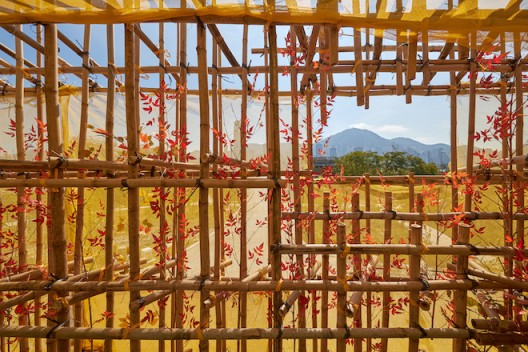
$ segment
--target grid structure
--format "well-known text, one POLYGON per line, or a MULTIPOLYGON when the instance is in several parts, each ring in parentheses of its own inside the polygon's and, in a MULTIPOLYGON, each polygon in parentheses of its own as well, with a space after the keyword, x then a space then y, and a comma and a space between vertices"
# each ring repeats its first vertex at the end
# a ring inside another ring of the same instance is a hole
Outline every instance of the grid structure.
POLYGON ((448 2, 445 8, 430 9, 426 1, 415 1, 408 10, 397 0, 392 10, 387 2, 339 4, 333 1, 310 4, 174 4, 170 2, 67 1, 29 4, 8 0, 0 2, 0 20, 3 30, 0 64, 3 104, 15 107, 1 138, 11 138, 13 155, 0 143, 0 208, 1 212, 0 351, 139 350, 149 340, 159 341, 158 350, 247 350, 254 339, 271 351, 388 350, 394 340, 404 339, 409 351, 418 351, 424 339, 451 339, 454 352, 479 345, 521 351, 528 342, 524 292, 528 290, 524 240, 526 218, 524 172, 525 163, 523 118, 528 86, 524 2, 510 1, 504 9, 479 9, 475 1, 448 2), (336 169, 313 173, 314 147, 331 114, 331 105, 347 98, 368 109, 371 96, 401 95, 407 104, 417 95, 446 95, 450 100, 451 149, 449 170, 443 175, 345 176, 336 169), (479 95, 496 97, 501 108, 488 117, 490 130, 477 130, 479 95), (224 128, 225 99, 236 96, 240 111, 234 134, 224 128), (250 158, 248 142, 258 126, 266 139, 262 156, 250 158), (458 118, 467 121, 466 158, 460 156, 457 135, 458 118), (104 96, 103 126, 92 126, 94 96, 104 96), (490 244, 474 239, 486 231, 481 224, 500 224, 490 229, 501 239, 490 244), (106 64, 98 64, 92 55, 96 39, 106 43, 106 64), (475 143, 488 137, 501 143, 497 153, 475 148, 475 143), (83 44, 71 39, 62 23, 73 23, 82 34, 83 44), (457 97, 468 98, 468 117, 457 116, 457 97), (79 98, 79 114, 68 112, 64 96, 79 98), (222 35, 234 28, 241 33, 239 42, 230 46, 222 35), (257 49, 249 43, 252 28, 260 30, 263 46, 257 49), (266 318, 255 319, 255 296, 264 302, 266 318), (106 24, 106 40, 91 36, 96 23, 106 24), (196 129, 198 153, 192 155, 187 131, 196 129), (78 138, 70 138, 66 121, 79 121, 78 138), (75 66, 61 57, 60 47, 67 48, 80 64, 75 66), (123 102, 124 137, 118 137, 119 102, 123 102), (117 255, 118 237, 126 232, 126 255, 117 255), (492 207, 481 206, 487 191, 498 197, 492 207), (262 105, 258 119, 248 113, 252 101, 262 105), (169 38, 177 43, 177 54, 171 58, 166 47, 169 38), (101 218, 99 237, 90 234, 94 218, 101 218), (143 238, 152 231, 152 239, 146 262, 143 238), (429 229, 441 226, 446 231, 431 241, 429 229), (123 65, 116 64, 116 41, 123 50, 123 65), (404 199, 398 199, 389 187, 404 189, 404 199), (227 75, 237 81, 230 88, 222 88, 227 75), (99 210, 92 210, 96 191, 101 200, 99 210), (501 264, 497 270, 483 264, 491 259, 501 264), (438 208, 439 191, 448 206, 438 208), (76 85, 65 85, 63 76, 71 77, 76 85), (380 198, 381 210, 375 211, 375 196, 380 198), (251 214, 260 213, 255 227, 251 214), (395 77, 390 85, 380 77, 395 77), (285 154, 281 140, 291 145, 285 154), (404 223, 404 236, 395 230, 404 223), (145 211, 144 191, 150 197, 145 211), (118 348, 114 340, 127 340, 118 348), (145 51, 155 59, 144 60, 145 51), (128 303, 116 302, 116 294, 128 303), (371 239, 378 230, 380 241, 371 239))

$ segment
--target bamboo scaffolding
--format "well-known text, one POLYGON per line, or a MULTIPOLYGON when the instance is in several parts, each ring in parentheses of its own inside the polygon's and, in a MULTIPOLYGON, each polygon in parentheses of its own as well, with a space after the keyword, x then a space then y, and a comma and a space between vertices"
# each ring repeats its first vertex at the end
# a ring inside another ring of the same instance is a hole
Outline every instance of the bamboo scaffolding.
MULTIPOLYGON (((86 338, 91 339, 124 339, 132 341, 141 340, 223 340, 231 340, 244 339, 248 340, 261 339, 276 339, 280 336, 283 339, 314 338, 342 339, 346 336, 353 338, 365 338, 374 334, 388 338, 423 338, 423 331, 415 328, 383 329, 356 329, 352 330, 343 328, 312 329, 274 328, 270 329, 258 328, 234 329, 170 329, 136 328, 132 329, 78 328, 63 327, 53 331, 54 338, 63 339, 86 338)), ((25 337, 45 337, 52 329, 44 327, 31 327, 1 326, 0 331, 0 336, 25 337)), ((430 328, 432 329, 424 329, 428 338, 467 338, 471 335, 467 329, 460 329, 430 328)))

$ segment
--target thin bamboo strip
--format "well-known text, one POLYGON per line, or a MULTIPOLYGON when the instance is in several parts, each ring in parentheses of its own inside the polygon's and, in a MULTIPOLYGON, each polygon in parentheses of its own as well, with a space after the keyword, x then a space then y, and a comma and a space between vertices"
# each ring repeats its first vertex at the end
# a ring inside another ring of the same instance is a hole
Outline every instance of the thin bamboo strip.
MULTIPOLYGON (((16 95, 15 104, 16 142, 17 160, 24 160, 26 155, 25 151, 24 130, 24 72, 24 53, 22 40, 15 38, 16 54, 16 95)), ((23 187, 19 187, 16 192, 17 194, 17 220, 18 254, 18 264, 19 270, 23 271, 27 270, 27 232, 26 234, 27 224, 25 190, 23 187)), ((20 341, 19 348, 21 352, 25 352, 29 351, 28 339, 22 338, 20 341)), ((20 314, 18 319, 19 325, 24 325, 28 324, 29 316, 25 314, 20 314)), ((22 31, 22 26, 17 24, 16 31, 22 31)), ((27 308, 24 303, 22 307, 23 311, 27 308)))
MULTIPOLYGON (((282 290, 308 290, 337 291, 342 284, 334 280, 297 280, 240 282, 234 281, 210 281, 202 282, 198 280, 186 279, 182 280, 140 280, 121 282, 85 282, 71 283, 57 280, 48 291, 91 291, 95 293, 101 293, 106 291, 121 292, 127 291, 134 292, 145 290, 180 290, 199 291, 201 287, 210 291, 266 291, 273 292, 280 282, 282 290)), ((523 290, 528 289, 528 283, 516 281, 501 276, 469 270, 468 274, 475 276, 487 277, 483 280, 429 280, 430 290, 472 289, 477 287, 481 289, 501 289, 507 287, 511 287, 523 290)), ((349 281, 347 291, 378 291, 382 292, 401 291, 419 291, 423 289, 423 281, 399 281, 365 282, 349 281)), ((0 283, 0 288, 4 291, 26 291, 30 290, 45 291, 49 285, 49 281, 27 281, 23 282, 14 282, 0 283)))
MULTIPOLYGON (((362 295, 356 294, 355 303, 353 314, 353 329, 362 327, 362 295)), ((353 274, 354 279, 362 279, 362 261, 361 254, 357 253, 354 253, 352 262, 353 274)), ((352 222, 352 244, 361 244, 361 235, 360 220, 355 218, 352 222)), ((352 194, 351 209, 354 213, 360 210, 360 194, 356 192, 352 194)), ((363 344, 361 339, 354 339, 354 352, 361 352, 363 348, 363 344)))
MULTIPOLYGON (((48 24, 44 26, 45 35, 44 39, 45 45, 44 55, 45 59, 46 103, 46 112, 48 132, 48 143, 49 155, 62 155, 63 151, 63 145, 60 113, 58 110, 59 103, 58 88, 58 67, 57 24, 48 24)), ((67 267, 65 225, 64 192, 64 187, 58 187, 50 195, 50 204, 54 204, 51 210, 51 217, 52 221, 50 234, 52 251, 53 255, 48 257, 48 262, 54 263, 48 267, 58 278, 65 278, 68 272, 67 267)), ((68 340, 61 339, 55 340, 47 339, 48 347, 48 351, 60 350, 66 352, 70 351, 70 345, 68 340)), ((55 305, 56 320, 61 324, 65 324, 69 319, 69 313, 70 309, 57 301, 55 305)), ((63 175, 60 170, 56 170, 53 176, 57 179, 61 179, 63 175)), ((51 296, 49 301, 53 302, 54 300, 51 296)), ((65 293, 61 293, 59 297, 65 293)))
MULTIPOLYGON (((419 293, 418 291, 413 291, 409 293, 409 327, 420 328, 419 318, 420 316, 419 293)), ((421 258, 420 254, 413 254, 409 256, 409 278, 414 281, 420 279, 420 266, 421 258)), ((411 244, 418 246, 422 244, 422 226, 415 224, 411 224, 410 239, 411 244)), ((419 339, 410 338, 408 348, 409 352, 417 352, 419 349, 419 339)))
MULTIPOLYGON (((185 340, 219 340, 224 339, 228 340, 247 339, 287 339, 310 338, 344 339, 346 335, 355 338, 365 338, 369 336, 375 336, 389 338, 422 338, 425 332, 428 338, 466 338, 470 337, 470 331, 463 329, 431 328, 422 330, 414 328, 396 328, 356 329, 335 328, 319 329, 270 328, 222 329, 171 329, 137 328, 131 329, 81 328, 63 327, 53 331, 53 336, 59 339, 73 339, 77 338, 100 339, 110 338, 115 339, 124 339, 132 341, 139 340, 172 340, 176 339, 185 340)), ((0 331, 0 336, 25 337, 45 337, 52 329, 45 327, 35 327, 1 326, 0 331)))
MULTIPOLYGON (((348 329, 345 312, 346 306, 346 292, 343 288, 337 292, 337 314, 336 327, 348 329)), ((346 284, 346 255, 339 254, 336 259, 337 280, 345 286, 346 284)), ((346 225, 340 222, 337 226, 337 243, 339 247, 344 249, 346 242, 346 225)), ((336 339, 336 352, 346 352, 346 338, 336 339)), ((353 340, 357 342, 357 339, 353 340)))
POLYGON ((354 28, 353 41, 354 39, 354 47, 355 69, 357 96, 357 105, 362 107, 365 103, 365 98, 363 76, 363 67, 362 62, 363 62, 361 46, 361 32, 358 28, 354 28))
MULTIPOLYGON (((135 98, 135 92, 140 89, 136 84, 136 64, 140 64, 135 61, 137 52, 135 33, 133 24, 127 24, 124 29, 125 33, 125 95, 127 119, 126 123, 127 133, 128 155, 139 155, 139 149, 138 142, 139 128, 136 117, 138 101, 135 98)), ((130 270, 130 276, 134 281, 140 275, 139 256, 140 247, 139 244, 139 189, 135 188, 128 188, 128 232, 129 246, 130 270)), ((130 324, 133 328, 140 325, 140 314, 139 309, 130 309, 130 324)), ((138 165, 129 165, 128 172, 128 177, 132 180, 138 179, 138 165)), ((141 341, 135 341, 130 343, 130 352, 140 352, 141 348, 141 341)), ((131 292, 129 300, 131 303, 140 298, 140 292, 131 292)))
MULTIPOLYGON (((113 252, 114 242, 114 226, 115 192, 114 188, 107 188, 106 193, 105 244, 105 265, 108 269, 105 274, 105 280, 110 281, 114 278, 113 264, 114 258, 113 252)), ((108 70, 107 79, 108 91, 106 105, 106 113, 105 130, 109 133, 105 138, 105 160, 111 163, 114 159, 114 145, 112 136, 114 135, 114 115, 116 75, 115 68, 108 64, 108 70)), ((114 62, 115 58, 114 37, 114 29, 113 25, 107 25, 106 29, 107 47, 107 55, 109 63, 114 62)), ((110 312, 114 312, 114 294, 111 292, 106 292, 106 311, 110 312)), ((108 339, 104 341, 104 352, 111 352, 113 347, 112 340, 108 339)), ((114 328, 114 317, 110 316, 106 320, 105 324, 106 328, 114 328)))
MULTIPOLYGON (((389 328, 389 321, 390 317, 389 306, 391 300, 390 293, 387 292, 383 293, 382 320, 382 328, 389 328)), ((383 271, 382 275, 384 280, 390 280, 390 268, 391 258, 390 253, 383 254, 383 271)), ((390 219, 385 219, 384 224, 384 243, 390 243, 392 235, 392 223, 390 219)), ((384 207, 385 212, 392 212, 392 192, 385 192, 384 207)), ((381 339, 381 352, 387 352, 388 346, 388 339, 381 339)))
MULTIPOLYGON (((200 155, 202 156, 209 151, 209 119, 208 78, 206 69, 207 65, 206 38, 206 27, 202 24, 198 24, 197 29, 197 56, 198 64, 201 69, 198 78, 198 82, 201 93, 199 101, 200 105, 200 155)), ((200 275, 202 281, 209 277, 209 237, 208 194, 208 189, 200 186, 199 193, 199 224, 200 228, 199 235, 200 257, 200 275)), ((206 289, 200 289, 200 296, 200 328, 204 329, 209 327, 209 310, 204 307, 203 303, 209 296, 209 291, 206 289)), ((200 170, 200 179, 206 179, 208 175, 208 166, 202 160, 200 170)), ((209 342, 204 340, 199 342, 199 347, 200 351, 204 352, 209 350, 209 342)))
MULTIPOLYGON (((276 28, 273 24, 268 27, 269 49, 270 47, 269 58, 270 69, 269 80, 270 88, 269 92, 270 112, 269 120, 270 124, 268 129, 269 133, 269 148, 271 148, 270 179, 276 182, 280 177, 280 146, 279 117, 278 84, 277 43, 277 37, 276 28)), ((270 244, 276 245, 281 243, 281 192, 278 188, 274 188, 271 193, 271 198, 269 204, 270 219, 271 240, 270 244)), ((282 293, 276 290, 273 294, 273 307, 274 327, 279 328, 283 325, 279 310, 282 303, 282 293)), ((278 281, 282 280, 281 257, 279 253, 273 253, 271 259, 273 280, 278 281)), ((273 342, 273 351, 278 352, 282 351, 282 339, 275 339, 273 342)))
MULTIPOLYGON (((328 293, 326 290, 321 293, 321 328, 328 328, 328 293)), ((330 219, 324 219, 322 226, 322 240, 324 245, 328 245, 330 242, 330 219)), ((328 254, 322 254, 322 280, 327 280, 330 268, 329 263, 329 258, 328 254)), ((330 212, 330 192, 323 192, 323 212, 330 212)), ((328 351, 328 341, 325 339, 321 339, 321 351, 328 351)))

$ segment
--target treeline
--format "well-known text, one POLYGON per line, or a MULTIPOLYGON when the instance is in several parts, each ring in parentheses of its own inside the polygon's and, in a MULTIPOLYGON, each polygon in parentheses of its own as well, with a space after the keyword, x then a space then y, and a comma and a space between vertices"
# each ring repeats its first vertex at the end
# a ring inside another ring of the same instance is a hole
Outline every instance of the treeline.
POLYGON ((338 169, 343 165, 345 175, 349 175, 354 176, 366 174, 376 175, 379 173, 382 175, 405 175, 411 172, 417 175, 433 175, 439 173, 438 167, 433 163, 427 163, 419 157, 411 155, 405 152, 399 151, 389 152, 379 156, 376 152, 365 151, 356 151, 345 155, 335 160, 335 168, 338 169))

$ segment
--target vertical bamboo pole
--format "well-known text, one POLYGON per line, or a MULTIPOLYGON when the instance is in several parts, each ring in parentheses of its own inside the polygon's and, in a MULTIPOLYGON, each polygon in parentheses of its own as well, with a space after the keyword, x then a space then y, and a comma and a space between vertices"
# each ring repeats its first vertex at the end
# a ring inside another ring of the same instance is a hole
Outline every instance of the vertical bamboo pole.
MULTIPOLYGON (((340 247, 340 249, 343 253, 337 255, 336 261, 337 279, 344 286, 337 291, 337 328, 347 328, 346 316, 345 312, 346 306, 346 293, 345 289, 346 283, 346 255, 344 251, 346 244, 346 225, 340 222, 337 226, 337 243, 340 247)), ((346 339, 342 338, 338 338, 336 342, 337 352, 346 352, 346 339)), ((359 339, 355 339, 355 341, 359 339)))
POLYGON ((407 49, 408 51, 408 55, 406 75, 406 87, 405 85, 406 103, 408 104, 412 103, 412 88, 411 86, 412 82, 416 77, 417 53, 417 33, 411 33, 409 36, 409 40, 407 49))
MULTIPOLYGON (((184 278, 185 268, 183 257, 185 249, 185 238, 186 234, 185 215, 185 188, 178 188, 176 192, 177 202, 177 219, 175 228, 176 234, 176 252, 174 253, 178 261, 176 268, 176 279, 180 280, 184 278)), ((180 73, 181 80, 180 84, 185 87, 187 82, 187 73, 185 69, 187 61, 187 23, 179 23, 179 30, 178 42, 179 52, 179 64, 182 69, 180 73)), ((172 317, 172 326, 182 329, 183 325, 181 317, 183 313, 183 301, 184 291, 177 290, 174 296, 174 313, 172 317)), ((179 116, 178 132, 182 137, 187 128, 187 92, 185 89, 180 95, 178 112, 179 116)), ((179 153, 178 157, 179 161, 186 161, 187 147, 183 143, 179 147, 179 153)), ((172 346, 172 352, 183 350, 183 341, 177 340, 172 346)))
MULTIPOLYGON (((364 174, 365 194, 365 211, 371 211, 371 190, 370 183, 371 183, 369 174, 364 174)), ((366 322, 367 328, 372 328, 372 306, 370 303, 372 299, 372 292, 367 292, 366 295, 367 304, 366 307, 366 322)), ((367 234, 371 234, 371 220, 366 218, 365 225, 365 230, 367 234)), ((367 337, 366 344, 367 352, 371 352, 372 348, 372 339, 367 337)), ((370 260, 370 256, 366 257, 370 260)))
MULTIPOLYGON (((353 255, 353 268, 354 276, 353 274, 355 280, 361 280, 362 274, 362 259, 360 254, 357 253, 353 255)), ((354 317, 353 328, 362 328, 362 294, 358 304, 359 305, 354 307, 354 317)), ((361 238, 360 220, 355 218, 352 222, 352 243, 357 244, 361 243, 361 238)), ((352 206, 351 208, 352 212, 360 212, 360 204, 359 193, 353 193, 352 196, 352 206)), ((354 341, 354 352, 362 352, 362 339, 356 338, 354 341)))
MULTIPOLYGON (((242 49, 242 66, 244 69, 242 76, 241 114, 240 135, 240 160, 246 160, 247 156, 247 129, 249 121, 247 115, 247 103, 249 91, 247 76, 248 74, 248 25, 244 24, 243 28, 242 49)), ((248 254, 247 245, 247 189, 240 189, 240 224, 241 228, 240 239, 240 280, 244 279, 247 275, 247 258, 248 254)), ((239 292, 240 299, 239 308, 240 327, 247 327, 247 292, 239 292)), ((241 352, 247 352, 247 341, 241 340, 239 343, 241 352)), ((241 167, 241 174, 242 178, 246 178, 246 169, 241 167)))
MULTIPOLYGON (((382 322, 382 327, 387 328, 389 325, 389 319, 390 315, 389 308, 391 297, 390 292, 383 292, 383 299, 382 322)), ((391 263, 391 258, 390 254, 383 254, 383 280, 386 281, 390 280, 391 275, 390 271, 391 263)), ((389 244, 392 236, 392 219, 384 219, 384 243, 389 244)), ((392 211, 392 192, 385 192, 385 198, 384 202, 385 212, 389 212, 392 211)), ((381 351, 386 352, 388 347, 388 338, 381 338, 381 351)))
MULTIPOLYGON (((198 77, 199 92, 200 114, 200 180, 208 178, 209 166, 206 155, 209 154, 209 130, 210 128, 208 82, 206 40, 206 28, 200 21, 197 25, 197 58, 199 70, 198 77)), ((203 281, 208 280, 210 273, 209 246, 209 241, 208 190, 200 185, 199 192, 199 222, 200 230, 199 234, 200 242, 200 276, 203 281)), ((200 328, 203 329, 209 327, 209 309, 204 306, 204 301, 209 298, 209 291, 201 289, 200 292, 200 328)), ((200 340, 199 346, 200 350, 204 352, 209 350, 209 344, 208 340, 200 340)))
MULTIPOLYGON (((6 350, 6 338, 1 336, 0 341, 0 352, 5 352, 6 350)), ((5 312, 4 310, 0 310, 0 325, 4 326, 5 322, 5 312)), ((3 231, 4 217, 2 212, 0 212, 0 234, 3 231)), ((0 256, 4 255, 3 254, 3 240, 4 239, 0 238, 0 256)), ((2 192, 0 192, 0 208, 3 208, 2 197, 2 192)), ((3 302, 4 298, 4 295, 3 291, 0 291, 0 298, 3 302)), ((0 265, 0 272, 4 272, 4 264, 0 265)))
MULTIPOLYGON (((82 74, 81 101, 80 128, 79 134, 78 159, 85 159, 87 132, 89 93, 89 73, 90 62, 89 58, 90 44, 90 25, 84 25, 84 36, 82 62, 83 66, 82 74)), ((77 188, 77 204, 75 240, 74 249, 74 274, 77 275, 81 273, 83 262, 83 245, 82 243, 84 230, 85 188, 77 188)), ((78 327, 82 326, 83 303, 81 302, 74 305, 74 326, 78 327)), ((82 348, 82 339, 74 339, 74 352, 80 352, 82 348)), ((79 173, 78 177, 83 179, 83 174, 79 173)))
MULTIPOLYGON (((524 105, 525 105, 523 85, 523 71, 521 65, 517 64, 514 71, 515 83, 515 155, 520 156, 524 155, 524 118, 524 105)), ((516 183, 516 212, 523 212, 525 208, 525 187, 522 186, 525 181, 524 176, 524 164, 520 163, 516 165, 516 173, 518 180, 516 183)), ((525 223, 523 219, 516 220, 515 245, 519 248, 524 248, 525 230, 525 223)), ((522 57, 521 42, 521 38, 519 33, 514 33, 514 54, 516 59, 520 61, 522 57)), ((514 265, 515 269, 522 272, 523 268, 522 261, 516 261, 514 265)), ((520 316, 512 316, 511 318, 517 321, 520 316)))
MULTIPOLYGON (((138 142, 139 130, 137 114, 138 107, 135 93, 138 88, 136 78, 136 37, 134 29, 134 24, 126 24, 125 27, 125 94, 126 102, 128 155, 132 156, 139 155, 139 144, 138 142)), ((140 253, 139 236, 139 224, 140 220, 139 205, 139 188, 128 188, 128 234, 129 244, 130 280, 138 280, 140 273, 140 264, 139 257, 140 253)), ((139 308, 134 307, 130 309, 130 321, 131 327, 139 327, 140 317, 140 313, 139 308)), ((137 178, 139 173, 139 166, 130 164, 128 168, 128 178, 133 179, 137 178)), ((130 340, 130 352, 140 352, 141 348, 141 341, 137 340, 130 340)), ((139 291, 132 291, 130 294, 130 303, 142 298, 139 291)))
MULTIPOLYGON (((107 161, 113 161, 114 149, 113 139, 114 129, 114 115, 115 93, 115 66, 114 62, 115 58, 114 41, 114 29, 113 25, 107 25, 107 45, 108 67, 108 78, 107 85, 108 89, 106 107, 106 118, 105 129, 108 133, 105 139, 105 152, 107 161)), ((105 281, 112 281, 114 276, 113 267, 114 258, 113 253, 114 220, 115 192, 114 188, 107 188, 106 193, 106 213, 105 228, 106 232, 105 239, 105 281)), ((106 311, 114 313, 114 293, 109 291, 106 294, 106 311)), ((104 352, 112 352, 112 340, 108 339, 104 343, 104 352)), ((111 317, 106 320, 106 327, 111 329, 114 325, 114 318, 111 317)))
POLYGON ((361 31, 354 27, 353 41, 354 39, 354 51, 355 65, 356 83, 356 87, 357 105, 362 107, 365 103, 364 84, 363 80, 362 51, 361 31))
MULTIPOLYGON (((457 108, 457 95, 456 76, 456 72, 450 70, 450 143, 450 168, 452 177, 456 179, 458 172, 458 143, 457 138, 458 132, 457 123, 458 125, 457 108)), ((452 209, 457 209, 459 204, 458 199, 458 190, 452 182, 451 193, 451 205, 452 209)), ((453 225, 451 232, 453 244, 458 239, 458 228, 453 225)), ((454 53, 452 50, 449 54, 450 59, 454 57, 454 53)))
MULTIPOLYGON (((457 328, 466 329, 467 311, 467 290, 454 290, 454 321, 457 328)), ((456 277, 458 280, 467 279, 468 261, 468 257, 461 255, 457 256, 456 277)), ((466 224, 460 224, 458 244, 464 245, 469 243, 470 233, 470 226, 466 224)), ((456 352, 466 351, 466 339, 453 339, 453 351, 456 352)))
MULTIPOLYGON (((46 104, 46 111, 48 131, 48 143, 49 155, 62 155, 64 147, 62 139, 61 118, 59 109, 58 74, 58 67, 57 24, 48 24, 44 25, 45 31, 45 76, 46 88, 45 92, 46 104)), ((50 232, 53 256, 48 257, 49 262, 53 262, 52 267, 56 276, 60 278, 66 278, 68 274, 66 249, 64 195, 64 188, 57 188, 52 191, 50 197, 52 223, 50 232)), ((69 307, 65 306, 59 300, 55 302, 56 306, 56 320, 60 323, 66 323, 69 319, 69 307)), ((48 339, 48 351, 53 351, 57 349, 62 352, 68 352, 70 348, 69 340, 56 340, 56 345, 52 339, 48 339)), ((59 169, 49 170, 54 178, 59 179, 63 177, 63 171, 59 169)), ((59 298, 67 295, 69 293, 66 292, 58 294, 59 298)))
MULTIPOLYGON (((44 227, 42 222, 37 221, 35 227, 36 225, 36 265, 39 266, 43 264, 43 245, 44 227)), ((44 119, 43 104, 42 76, 39 72, 36 77, 37 78, 36 93, 36 108, 37 120, 43 123, 44 119)), ((39 145, 38 156, 39 160, 44 160, 44 133, 43 129, 39 127, 37 132, 39 145)), ((41 326, 41 298, 37 297, 35 301, 34 322, 35 326, 41 326)), ((37 25, 36 28, 37 43, 42 43, 42 33, 43 29, 42 25, 37 25)), ((48 192, 42 187, 36 196, 37 204, 43 204, 42 192, 48 192)), ((42 66, 42 54, 38 51, 35 51, 37 68, 42 66)), ((41 338, 37 338, 35 341, 35 352, 42 352, 41 338)), ((42 207, 38 207, 36 211, 36 219, 40 219, 43 215, 42 207)))
MULTIPOLYGON (((310 177, 313 181, 313 130, 312 107, 312 91, 307 88, 306 95, 306 124, 307 132, 306 130, 307 146, 307 168, 310 173, 310 177)), ((312 309, 312 328, 317 328, 318 324, 317 319, 317 291, 313 290, 311 293, 312 301, 311 299, 312 309)), ((309 182, 307 188, 307 204, 309 213, 313 213, 315 208, 313 193, 314 195, 314 189, 313 182, 309 182)), ((309 220, 308 229, 308 243, 315 243, 315 228, 313 220, 309 220)), ((318 339, 312 339, 312 352, 318 352, 318 339)), ((315 262, 315 255, 310 256, 310 266, 313 266, 315 262)))
POLYGON ((403 49, 401 39, 401 35, 398 30, 397 32, 396 55, 395 64, 396 62, 396 94, 401 96, 404 92, 403 79, 403 68, 402 61, 403 49))
MULTIPOLYGON (((324 290, 321 294, 321 328, 328 328, 328 291, 324 290)), ((323 222, 322 233, 323 231, 323 244, 330 244, 330 220, 326 218, 323 222)), ((322 280, 327 280, 329 271, 329 258, 328 254, 322 254, 322 280)), ((323 192, 323 212, 329 215, 330 209, 330 192, 323 192)), ((321 352, 328 350, 328 339, 321 339, 321 352)))
MULTIPOLYGON (((292 157, 294 212, 302 212, 301 196, 300 175, 299 140, 299 113, 298 109, 299 101, 299 97, 297 88, 298 78, 296 66, 295 67, 296 53, 290 57, 290 72, 292 115, 291 125, 292 127, 292 157)), ((299 328, 306 328, 306 315, 305 313, 306 307, 297 299, 298 309, 297 317, 299 328)), ((296 219, 294 228, 295 236, 295 242, 298 246, 303 244, 303 228, 301 222, 296 219)), ((296 255, 297 276, 304 278, 304 262, 302 254, 296 255)), ((295 27, 291 25, 290 30, 292 47, 297 48, 297 42, 295 32, 295 27)), ((298 352, 306 352, 306 339, 299 339, 298 352)), ((302 291, 300 296, 304 296, 304 291, 302 291)))
MULTIPOLYGON (((280 180, 280 151, 279 118, 278 74, 277 51, 277 34, 275 25, 270 25, 268 30, 270 54, 270 124, 269 128, 271 149, 270 178, 276 180, 280 180)), ((281 241, 281 190, 278 188, 273 188, 271 195, 270 205, 271 219, 272 243, 274 245, 280 245, 281 241)), ((279 310, 282 304, 282 292, 279 290, 273 293, 273 310, 274 324, 276 328, 282 328, 282 319, 279 310)), ((272 254, 272 279, 278 281, 282 278, 281 257, 279 251, 272 254)), ((274 339, 274 351, 278 352, 282 351, 282 339, 274 339)))
MULTIPOLYGON (((165 22, 159 22, 159 34, 158 38, 159 44, 159 54, 158 56, 160 69, 159 72, 160 90, 159 95, 160 100, 159 105, 158 132, 159 136, 159 148, 158 153, 161 160, 165 160, 165 153, 166 125, 165 102, 165 55, 164 36, 165 22)), ((168 226, 166 210, 166 200, 164 196, 167 188, 160 187, 160 208, 159 215, 160 237, 161 246, 159 255, 160 279, 164 281, 167 277, 166 263, 167 259, 167 235, 169 230, 168 226)), ((159 328, 163 328, 167 326, 166 321, 166 308, 164 304, 159 305, 159 328)), ((160 352, 165 352, 166 343, 161 339, 158 344, 158 348, 160 352)))
POLYGON ((408 206, 409 213, 410 212, 414 212, 415 210, 415 180, 414 173, 410 172, 408 176, 409 201, 408 206))
MULTIPOLYGON (((475 131, 476 109, 476 82, 477 78, 476 69, 476 63, 472 60, 469 65, 471 74, 469 90, 469 108, 468 125, 466 163, 466 169, 469 177, 473 177, 473 163, 474 141, 475 131)), ((472 210, 472 195, 466 191, 464 207, 464 211, 468 212, 472 210)), ((474 50, 471 50, 471 56, 474 60, 475 56, 474 50)), ((475 42, 475 33, 472 37, 472 42, 475 42)), ((473 49, 476 46, 472 45, 473 49)))
MULTIPOLYGON (((15 104, 16 136, 17 160, 21 161, 25 160, 24 131, 24 65, 24 59, 23 44, 22 40, 17 37, 15 38, 16 54, 16 93, 15 104)), ((17 196, 17 205, 18 209, 17 214, 18 255, 18 264, 20 272, 26 271, 27 263, 26 211, 25 188, 19 186, 16 190, 17 196)), ((21 352, 25 352, 29 351, 28 338, 21 338, 19 348, 21 352)), ((29 312, 28 315, 24 314, 19 315, 19 325, 28 325, 29 312)), ((17 30, 22 32, 22 26, 17 24, 17 30)), ((23 303, 22 307, 25 311, 27 305, 23 303)))
MULTIPOLYGON (((420 315, 419 298, 419 291, 411 291, 409 294, 410 301, 409 306, 409 327, 420 327, 419 320, 420 315)), ((413 254, 409 256, 409 277, 412 282, 420 279, 420 265, 421 257, 420 255, 413 254)), ((415 224, 411 224, 411 245, 422 245, 422 226, 415 224)), ((419 338, 410 338, 408 348, 409 352, 417 352, 419 349, 419 338)))

